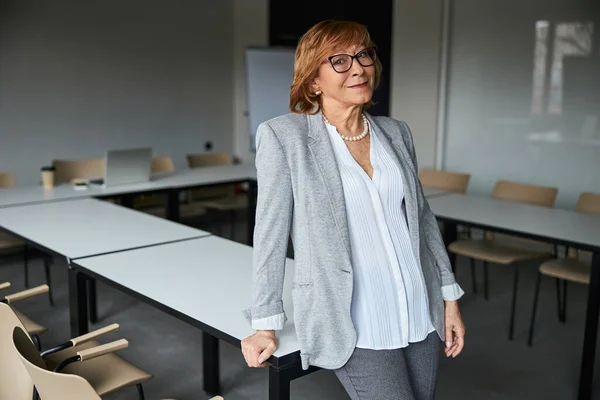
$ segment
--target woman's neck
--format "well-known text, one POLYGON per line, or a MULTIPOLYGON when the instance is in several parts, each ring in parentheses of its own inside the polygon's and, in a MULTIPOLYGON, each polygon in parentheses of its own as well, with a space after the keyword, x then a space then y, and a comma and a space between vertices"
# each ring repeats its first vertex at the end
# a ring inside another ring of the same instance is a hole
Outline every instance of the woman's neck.
POLYGON ((364 124, 362 116, 362 106, 354 106, 342 108, 340 107, 335 107, 324 105, 321 110, 331 125, 335 126, 339 133, 352 136, 362 133, 364 129, 364 124))

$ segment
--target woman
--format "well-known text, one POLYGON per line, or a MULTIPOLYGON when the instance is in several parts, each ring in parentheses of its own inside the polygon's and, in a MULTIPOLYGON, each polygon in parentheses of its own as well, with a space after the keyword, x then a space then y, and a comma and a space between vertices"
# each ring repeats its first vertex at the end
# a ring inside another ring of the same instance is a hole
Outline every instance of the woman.
POLYGON ((380 79, 381 65, 366 28, 358 23, 327 20, 315 25, 301 39, 296 50, 293 82, 290 97, 291 113, 263 123, 258 128, 256 157, 258 193, 254 239, 254 274, 252 307, 245 312, 256 333, 242 341, 242 350, 249 367, 263 367, 277 347, 275 331, 282 329, 286 319, 282 302, 285 259, 290 231, 294 248, 293 304, 295 325, 304 370, 311 365, 333 370, 352 399, 434 399, 440 338, 445 341, 445 356, 457 357, 464 347, 464 327, 457 303, 463 292, 455 281, 436 220, 428 205, 419 182, 412 137, 407 124, 385 117, 374 117, 365 113, 380 79))

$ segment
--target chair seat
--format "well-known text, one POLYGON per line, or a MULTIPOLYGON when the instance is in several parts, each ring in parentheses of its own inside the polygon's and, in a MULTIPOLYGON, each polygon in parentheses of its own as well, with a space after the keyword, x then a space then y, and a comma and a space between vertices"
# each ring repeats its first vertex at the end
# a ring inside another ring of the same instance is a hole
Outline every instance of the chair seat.
POLYGON ((204 215, 207 213, 206 207, 198 202, 193 202, 191 203, 184 203, 180 204, 179 213, 181 218, 192 217, 196 217, 204 215))
POLYGON ((39 335, 47 331, 47 328, 35 322, 28 317, 24 314, 13 308, 13 310, 24 326, 27 333, 31 336, 39 335))
POLYGON ((452 243, 448 246, 448 250, 453 253, 464 256, 489 262, 506 265, 528 260, 547 258, 553 257, 552 252, 534 251, 497 243, 493 240, 479 239, 481 240, 459 240, 452 243))
POLYGON ((590 275, 591 265, 587 262, 582 261, 575 259, 566 258, 564 259, 554 259, 546 261, 539 266, 540 273, 547 276, 578 283, 586 284, 590 284, 590 275))
POLYGON ((10 249, 19 247, 23 247, 25 244, 24 242, 17 238, 4 232, 0 232, 0 249, 10 249))
MULTIPOLYGON (((100 396, 106 395, 115 392, 124 387, 145 382, 152 378, 151 374, 137 367, 116 354, 111 353, 86 361, 70 364, 61 372, 77 375, 86 379, 100 396)), ((74 356, 78 351, 100 345, 100 342, 93 340, 75 347, 58 352, 45 358, 46 364, 51 371, 62 361, 69 357, 74 356)))
POLYGON ((222 199, 208 200, 200 201, 196 202, 201 206, 210 209, 214 209, 222 211, 232 211, 246 209, 248 206, 248 201, 247 196, 236 196, 222 199))

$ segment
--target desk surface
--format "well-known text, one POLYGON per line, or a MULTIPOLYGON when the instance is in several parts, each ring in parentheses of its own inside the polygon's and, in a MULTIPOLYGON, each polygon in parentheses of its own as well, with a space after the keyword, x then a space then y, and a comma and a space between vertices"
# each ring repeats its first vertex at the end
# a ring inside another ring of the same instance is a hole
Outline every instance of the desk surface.
MULTIPOLYGON (((236 339, 240 340, 255 332, 242 315, 242 310, 248 307, 251 301, 252 263, 252 247, 213 236, 204 238, 89 258, 74 261, 76 265, 116 283, 183 315, 205 324, 236 339)), ((288 319, 283 330, 278 332, 278 349, 274 357, 280 357, 300 351, 294 328, 291 294, 291 287, 293 272, 293 260, 287 259, 283 300, 288 319)))
POLYGON ((65 200, 79 199, 93 197, 106 197, 126 194, 141 193, 205 185, 232 182, 248 179, 256 179, 256 171, 253 164, 242 164, 238 165, 207 167, 177 171, 171 174, 153 176, 152 181, 130 184, 126 184, 103 188, 98 185, 89 185, 86 189, 76 190, 69 184, 62 184, 50 189, 45 189, 40 186, 29 186, 0 189, 0 208, 65 200))
POLYGON ((94 255, 181 240, 211 235, 207 232, 95 199, 82 199, 69 201, 53 202, 0 209, 0 227, 12 233, 51 251, 72 259, 94 255))
POLYGON ((567 210, 537 206, 494 199, 490 197, 483 197, 467 195, 452 194, 427 199, 432 210, 437 217, 479 226, 498 229, 512 233, 518 233, 538 239, 544 239, 580 247, 585 250, 600 251, 600 215, 579 213, 567 210))

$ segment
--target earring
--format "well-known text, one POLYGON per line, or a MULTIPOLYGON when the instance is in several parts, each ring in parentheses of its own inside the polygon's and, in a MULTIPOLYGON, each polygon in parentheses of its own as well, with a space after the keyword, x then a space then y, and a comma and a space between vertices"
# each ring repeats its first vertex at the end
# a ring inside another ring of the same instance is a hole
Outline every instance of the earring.
POLYGON ((318 89, 315 91, 315 95, 319 96, 321 94, 321 90, 318 89))

